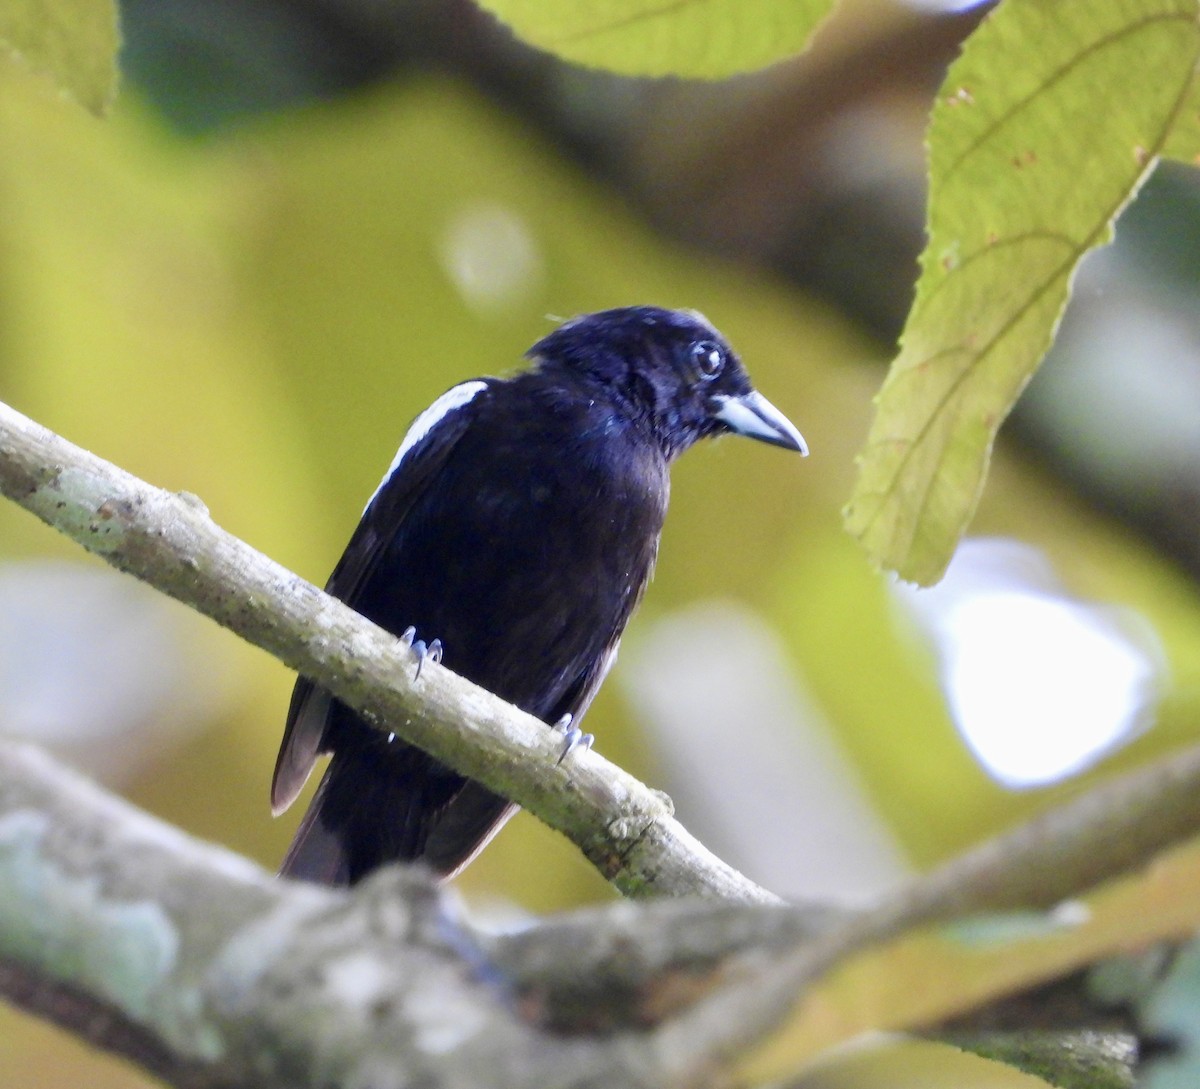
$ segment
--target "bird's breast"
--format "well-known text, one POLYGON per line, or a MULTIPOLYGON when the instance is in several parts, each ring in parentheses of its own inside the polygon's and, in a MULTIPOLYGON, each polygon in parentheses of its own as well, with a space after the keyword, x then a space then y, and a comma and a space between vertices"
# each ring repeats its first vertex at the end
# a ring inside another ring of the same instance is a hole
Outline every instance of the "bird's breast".
POLYGON ((571 417, 553 412, 540 419, 526 412, 517 419, 482 419, 463 436, 436 484, 426 491, 395 534, 371 595, 377 621, 397 631, 414 624, 423 637, 443 640, 446 665, 537 715, 549 714, 611 650, 641 596, 654 565, 668 497, 666 460, 619 424, 609 425, 599 412, 571 417))

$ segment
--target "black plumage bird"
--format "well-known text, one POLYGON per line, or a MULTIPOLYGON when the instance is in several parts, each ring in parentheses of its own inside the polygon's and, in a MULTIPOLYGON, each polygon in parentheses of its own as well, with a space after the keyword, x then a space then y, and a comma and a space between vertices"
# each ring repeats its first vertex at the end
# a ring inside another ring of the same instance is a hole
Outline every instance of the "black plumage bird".
MULTIPOLYGON (((439 640, 446 666, 551 725, 569 715, 577 726, 614 660, 619 639, 651 576, 668 501, 670 462, 700 438, 730 431, 804 453, 803 437, 784 416, 752 388, 740 361, 720 334, 699 313, 632 306, 574 318, 532 347, 533 368, 507 379, 485 378, 455 386, 415 420, 328 583, 326 590, 386 629, 439 640)), ((516 807, 409 745, 373 729, 320 687, 301 677, 295 686, 272 788, 272 806, 278 814, 295 799, 320 753, 333 752, 324 779, 283 863, 283 874, 330 884, 352 884, 388 861, 421 859, 442 875, 453 874, 471 859, 516 807)))

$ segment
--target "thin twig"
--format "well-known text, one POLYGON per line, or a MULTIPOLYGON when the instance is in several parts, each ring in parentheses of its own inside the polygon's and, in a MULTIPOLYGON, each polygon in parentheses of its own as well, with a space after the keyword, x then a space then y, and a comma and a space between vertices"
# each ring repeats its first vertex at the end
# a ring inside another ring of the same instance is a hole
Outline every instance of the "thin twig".
POLYGON ((700 1003, 661 1031, 659 1043, 668 1067, 677 1064, 680 1077, 696 1069, 696 1064, 737 1056, 795 1011, 812 985, 858 952, 881 945, 917 927, 972 915, 1053 906, 1149 862, 1159 853, 1200 832, 1200 746, 1193 746, 1113 779, 1007 832, 976 846, 883 899, 870 910, 853 915, 779 958, 749 983, 742 982, 700 1003))

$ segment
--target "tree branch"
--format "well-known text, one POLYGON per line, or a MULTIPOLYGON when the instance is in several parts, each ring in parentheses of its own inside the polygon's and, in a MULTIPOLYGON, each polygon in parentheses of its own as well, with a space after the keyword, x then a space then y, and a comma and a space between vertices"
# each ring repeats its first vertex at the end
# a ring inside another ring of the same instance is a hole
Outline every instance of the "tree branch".
POLYGON ((218 527, 197 498, 158 489, 70 443, 0 403, 0 492, 116 567, 201 612, 329 689, 379 728, 395 734, 498 793, 513 800, 568 837, 621 892, 629 896, 700 895, 747 902, 779 901, 709 852, 672 817, 670 800, 592 752, 583 752, 556 764, 561 741, 541 722, 443 668, 427 662, 416 684, 413 655, 395 637, 218 527))
POLYGON ((560 1038, 540 1032, 515 1015, 512 988, 488 964, 469 929, 458 921, 428 874, 414 867, 389 867, 350 893, 273 878, 243 858, 193 840, 67 771, 32 747, 0 746, 0 993, 135 1061, 182 1089, 320 1086, 530 1087, 599 1084, 634 1087, 651 1084, 650 1053, 635 1040, 560 1038))
POLYGON ((1200 750, 1189 750, 1111 782, 975 850, 857 917, 764 907, 772 898, 707 854, 670 818, 665 800, 591 753, 556 767, 557 741, 542 724, 442 669, 428 668, 413 686, 411 654, 391 636, 214 526, 199 501, 156 490, 0 406, 0 489, 105 557, 309 673, 382 725, 529 807, 571 836, 623 890, 638 894, 696 892, 742 903, 627 906, 557 922, 515 939, 484 940, 454 919, 432 885, 417 871, 391 868, 350 894, 273 880, 243 859, 196 844, 94 788, 65 776, 32 751, 0 749, 0 990, 32 1010, 56 1017, 188 1089, 239 1085, 398 1084, 427 1079, 429 1085, 699 1084, 778 1023, 814 981, 849 955, 912 926, 968 912, 1052 903, 1138 864, 1200 827, 1200 750))
POLYGON ((384 1089, 423 1077, 430 1086, 460 1086, 505 1085, 703 1085, 778 1023, 824 973, 864 947, 952 913, 1050 901, 1146 859, 1199 823, 1200 750, 1191 750, 1119 779, 953 862, 861 915, 706 900, 615 905, 560 917, 518 936, 483 937, 458 920, 432 882, 418 869, 391 866, 351 893, 273 879, 245 860, 188 838, 57 766, 37 749, 0 744, 0 993, 139 1063, 182 1089, 368 1084, 384 1089), (1055 869, 1065 841, 1079 847, 1098 836, 1126 844, 1107 861, 1055 869), (1155 798, 1177 815, 1163 820, 1146 815, 1155 798))
MULTIPOLYGON (((66 770, 36 748, 0 742, 0 995, 142 1066, 180 1089, 304 1089, 321 1085, 441 1088, 671 1085, 655 1042, 660 1029, 706 993, 757 973, 771 957, 804 941, 829 921, 802 909, 698 900, 632 905, 621 902, 547 923, 544 942, 531 935, 486 938, 473 932, 424 870, 389 866, 353 890, 335 890, 274 878, 239 856, 192 839, 66 770), (578 976, 584 963, 599 969, 591 982, 578 976), (577 970, 560 971, 559 953, 577 970)), ((677 1083, 707 1086, 711 1070, 677 1083)))
POLYGON ((815 982, 852 955, 918 927, 970 915, 1051 906, 1149 862, 1162 851, 1200 832, 1200 746, 1194 746, 1118 777, 960 855, 890 895, 869 910, 843 917, 843 922, 794 947, 749 981, 741 981, 714 993, 662 1029, 658 1046, 680 1058, 679 1075, 694 1070, 687 1046, 698 1037, 707 1042, 704 1060, 737 1055, 777 1024, 815 982))
POLYGON ((39 967, 0 956, 0 994, 16 1007, 51 1022, 89 1044, 127 1059, 153 1075, 181 1089, 218 1089, 220 1083, 175 1054, 158 1035, 91 993, 62 982, 47 979, 39 967))

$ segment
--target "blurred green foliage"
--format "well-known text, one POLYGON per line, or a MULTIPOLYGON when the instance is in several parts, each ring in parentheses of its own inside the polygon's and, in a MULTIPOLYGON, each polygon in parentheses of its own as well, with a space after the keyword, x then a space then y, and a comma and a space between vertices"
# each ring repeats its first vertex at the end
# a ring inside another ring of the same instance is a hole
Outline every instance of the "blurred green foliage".
POLYGON ((800 53, 833 6, 832 0, 722 0, 701 4, 664 4, 656 0, 579 0, 566 4, 547 4, 538 0, 483 0, 481 5, 506 22, 523 38, 570 61, 627 75, 651 76, 672 75, 701 79, 714 79, 761 68, 800 53))
MULTIPOLYGON (((923 1089, 961 1089, 964 1085, 976 1089, 1050 1089, 1051 1083, 1007 1065, 989 1060, 934 1041, 895 1037, 881 1039, 833 1056, 792 1083, 792 1089, 893 1089, 897 1086, 919 1086, 923 1089)), ((1089 1089, 1112 1089, 1094 1082, 1089 1089)))
MULTIPOLYGON (((330 568, 411 417, 448 385, 476 374, 510 370, 553 316, 644 300, 705 310, 740 348, 760 386, 803 426, 815 453, 808 463, 774 462, 772 452, 734 441, 697 451, 679 464, 659 573, 645 606, 651 612, 709 596, 739 596, 776 619, 803 675, 913 857, 928 863, 1045 804, 1053 790, 1013 794, 988 780, 949 724, 930 657, 899 629, 884 581, 870 572, 837 521, 869 410, 870 374, 845 365, 871 351, 833 315, 742 269, 663 246, 599 189, 505 116, 449 82, 412 82, 269 120, 198 146, 176 140, 128 100, 104 128, 63 104, 43 82, 9 65, 0 106, 0 177, 4 199, 0 364, 5 396, 49 426, 157 483, 199 493, 222 524, 319 583, 330 568), (482 275, 471 262, 509 262, 482 275)), ((1193 735, 1200 617, 1194 591, 1151 555, 1028 471, 1004 462, 978 524, 1038 542, 1080 596, 1134 607, 1157 628, 1179 684, 1164 697, 1159 726, 1116 761, 1131 761, 1193 735)), ((266 819, 265 789, 289 682, 285 670, 251 650, 229 651, 248 678, 244 707, 134 789, 171 818, 273 863, 288 833, 266 819)), ((540 910, 605 893, 586 867, 528 820, 507 833, 463 879, 467 890, 491 889, 540 910)), ((655 775, 614 692, 605 692, 588 720, 606 753, 653 780, 655 775)), ((1 512, 7 554, 75 553, 16 511, 1 512)))
MULTIPOLYGON (((738 1072, 746 1084, 775 1084, 809 1063, 834 1070, 854 1047, 839 1046, 864 1035, 941 1025, 948 1016, 986 1006, 988 999, 1027 990, 1034 983, 1065 977, 1078 968, 1192 934, 1200 920, 1200 844, 1195 841, 1162 853, 1153 866, 1123 876, 1050 912, 965 919, 940 927, 918 927, 840 964, 798 999, 791 1011, 739 1060, 738 1072)), ((1159 1042, 1179 1043, 1190 1052, 1194 1033, 1195 958, 1188 946, 1156 997, 1146 1026, 1159 1042)), ((1100 1064, 1109 1072, 1080 1071, 1071 1053, 1070 1030, 1085 1027, 1049 1016, 1046 1022, 1025 1026, 1059 1033, 1058 1062, 1043 1038, 1026 1068, 1055 1073, 1053 1083, 1062 1087, 1112 1085, 1111 1074, 1123 1079, 1128 1056, 1100 1064)), ((843 1084, 869 1086, 880 1084, 877 1070, 843 1084)), ((1194 1073, 1194 1056, 1185 1053, 1176 1070, 1194 1073)), ((1020 1035, 1000 1029, 1009 1047, 1020 1047, 1020 1035)), ((964 1074, 970 1087, 992 1083, 964 1074)), ((900 1085, 942 1084, 915 1078, 900 1085)), ((1163 1081, 1164 1087, 1191 1083, 1163 1081)), ((1113 1032, 1107 1021, 1101 1035, 1113 1032)))
MULTIPOLYGON (((910 858, 925 866, 1087 784, 1089 776, 1055 788, 1012 793, 988 779, 953 728, 940 691, 933 654, 899 618, 886 580, 871 570, 840 522, 881 369, 856 365, 878 354, 846 321, 778 283, 709 254, 673 249, 635 220, 616 198, 503 111, 449 79, 400 82, 263 119, 202 143, 181 141, 128 95, 105 127, 62 100, 51 81, 6 58, 0 61, 0 396, 45 424, 155 483, 200 494, 221 524, 319 584, 325 578, 411 418, 451 383, 520 366, 522 352, 559 316, 638 301, 701 308, 732 338, 764 392, 802 427, 815 455, 803 465, 748 443, 726 442, 690 453, 675 470, 673 504, 648 614, 711 597, 739 597, 775 623, 803 680, 910 858)), ((1026 464, 1001 453, 975 524, 980 531, 1017 537, 1042 547, 1072 594, 1133 609, 1158 633, 1169 666, 1153 729, 1103 766, 1096 776, 1195 738, 1200 704, 1200 604, 1194 584, 1026 464)), ((271 823, 265 795, 292 677, 275 662, 213 630, 196 641, 197 668, 236 675, 239 700, 123 788, 166 818, 274 865, 297 815, 271 823)), ((498 899, 542 912, 609 895, 602 882, 559 837, 520 817, 460 881, 476 904, 498 899)), ((659 778, 631 713, 610 685, 587 718, 603 752, 653 783, 659 778)), ((14 509, 0 506, 0 559, 49 554, 88 563, 79 551, 14 509)), ((40 1062, 52 1045, 28 1043, 0 1074, 1 1086, 52 1083, 40 1062)), ((759 62, 739 38, 731 62, 700 51, 692 62, 707 75, 759 62)), ((589 63, 608 63, 619 41, 582 33, 589 63)), ((997 278, 1021 282, 1025 268, 1017 246, 997 278)))
POLYGON ((0 8, 0 49, 8 49, 34 70, 51 74, 58 84, 84 106, 100 115, 111 106, 116 94, 118 27, 117 11, 113 0, 7 0, 0 8))

